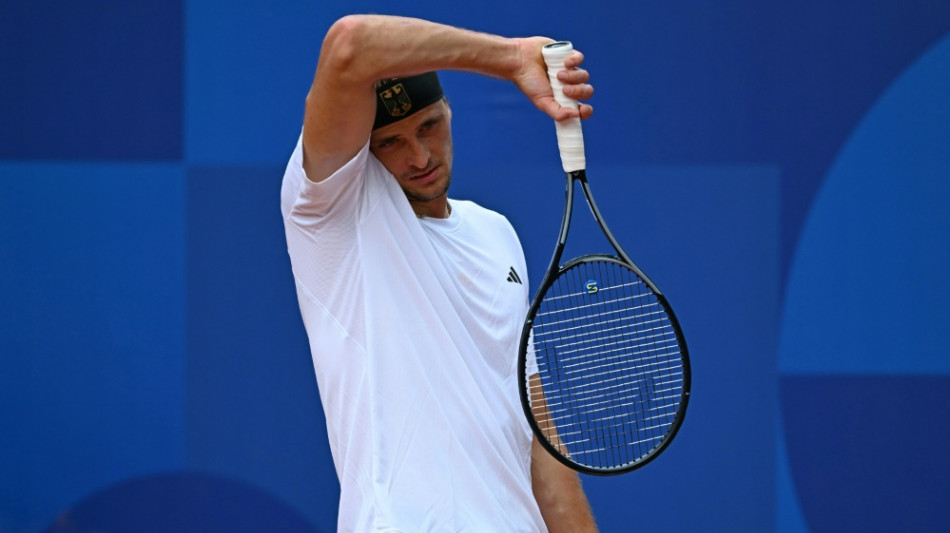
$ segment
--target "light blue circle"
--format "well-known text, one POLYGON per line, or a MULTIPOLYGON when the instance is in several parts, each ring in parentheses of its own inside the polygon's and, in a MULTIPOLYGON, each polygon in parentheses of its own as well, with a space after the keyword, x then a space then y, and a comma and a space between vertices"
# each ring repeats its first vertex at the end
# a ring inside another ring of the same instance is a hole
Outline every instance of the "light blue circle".
POLYGON ((946 346, 946 333, 950 326, 950 114, 950 34, 935 45, 894 83, 859 125, 836 161, 816 198, 802 234, 787 286, 779 347, 779 371, 784 374, 950 374, 950 359, 946 346))

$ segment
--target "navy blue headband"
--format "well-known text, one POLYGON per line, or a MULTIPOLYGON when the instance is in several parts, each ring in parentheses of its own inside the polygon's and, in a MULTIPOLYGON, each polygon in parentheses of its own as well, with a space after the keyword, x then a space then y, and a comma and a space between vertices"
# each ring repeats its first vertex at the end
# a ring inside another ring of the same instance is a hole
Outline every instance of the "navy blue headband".
POLYGON ((436 72, 431 72, 419 75, 403 78, 394 78, 383 82, 376 88, 377 100, 376 117, 373 130, 401 120, 434 103, 443 97, 443 91, 436 72))

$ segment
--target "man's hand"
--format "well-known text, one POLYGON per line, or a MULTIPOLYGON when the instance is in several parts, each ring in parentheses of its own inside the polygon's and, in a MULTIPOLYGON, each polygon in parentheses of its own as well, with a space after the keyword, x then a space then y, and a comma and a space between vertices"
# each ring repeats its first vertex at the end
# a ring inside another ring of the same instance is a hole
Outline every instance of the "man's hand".
MULTIPOLYGON (((516 39, 520 57, 520 69, 510 77, 517 87, 541 110, 557 121, 578 117, 585 119, 592 115, 593 109, 591 105, 581 103, 577 111, 560 106, 555 100, 548 77, 547 68, 542 57, 541 51, 542 47, 555 41, 542 37, 516 39)), ((593 93, 593 88, 589 83, 589 74, 586 70, 579 68, 584 59, 583 53, 575 50, 565 61, 564 69, 558 73, 558 78, 564 85, 564 95, 577 100, 587 100, 593 93)))

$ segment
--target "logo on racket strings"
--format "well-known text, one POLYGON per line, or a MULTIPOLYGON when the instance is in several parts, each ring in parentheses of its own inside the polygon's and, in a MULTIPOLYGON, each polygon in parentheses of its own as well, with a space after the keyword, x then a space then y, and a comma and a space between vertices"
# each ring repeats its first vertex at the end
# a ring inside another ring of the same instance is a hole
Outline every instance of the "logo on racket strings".
POLYGON ((593 294, 599 291, 598 284, 596 280, 588 280, 585 285, 586 292, 589 294, 593 294))

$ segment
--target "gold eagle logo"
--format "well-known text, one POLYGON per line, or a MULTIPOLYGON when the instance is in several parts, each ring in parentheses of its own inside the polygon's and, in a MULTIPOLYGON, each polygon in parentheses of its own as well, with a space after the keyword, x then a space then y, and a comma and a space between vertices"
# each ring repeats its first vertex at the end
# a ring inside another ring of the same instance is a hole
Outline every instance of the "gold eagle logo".
POLYGON ((405 115, 412 107, 412 103, 402 83, 399 83, 391 87, 385 89, 379 92, 379 96, 390 115, 394 117, 400 117, 405 115))

